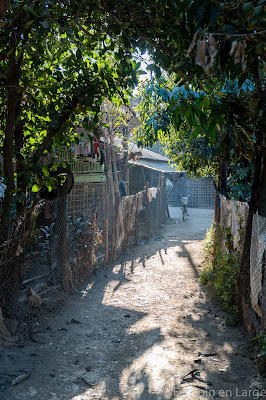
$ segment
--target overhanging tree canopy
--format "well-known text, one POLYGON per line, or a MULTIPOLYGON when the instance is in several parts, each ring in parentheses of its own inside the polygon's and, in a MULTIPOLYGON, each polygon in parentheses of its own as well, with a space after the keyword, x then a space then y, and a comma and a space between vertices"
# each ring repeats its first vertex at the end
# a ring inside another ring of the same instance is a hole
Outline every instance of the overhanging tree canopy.
MULTIPOLYGON (((124 45, 125 38, 118 33, 115 21, 109 24, 108 3, 106 9, 94 2, 48 1, 13 1, 1 3, 0 60, 0 90, 1 94, 0 105, 1 113, 0 140, 1 152, 3 156, 3 173, 7 187, 4 200, 3 224, 9 220, 10 202, 25 201, 26 193, 34 183, 34 176, 39 176, 41 166, 38 162, 41 156, 55 146, 66 145, 78 137, 73 129, 79 123, 88 130, 96 130, 96 126, 99 121, 100 107, 104 99, 124 99, 126 90, 137 83, 136 75, 139 65, 132 58, 129 45, 124 45)), ((49 189, 53 181, 50 179, 49 173, 46 169, 42 171, 49 189)))

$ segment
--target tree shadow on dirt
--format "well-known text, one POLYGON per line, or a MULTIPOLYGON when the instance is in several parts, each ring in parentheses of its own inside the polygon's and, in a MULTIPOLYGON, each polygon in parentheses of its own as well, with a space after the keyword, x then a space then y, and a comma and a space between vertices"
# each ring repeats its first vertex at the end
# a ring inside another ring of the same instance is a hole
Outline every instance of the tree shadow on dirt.
MULTIPOLYGON (((98 271, 60 311, 55 318, 49 318, 47 325, 35 337, 39 342, 25 344, 25 347, 10 349, 0 363, 0 378, 5 372, 6 378, 2 386, 3 399, 20 400, 27 398, 46 400, 85 400, 93 399, 118 400, 124 398, 128 400, 165 400, 174 399, 177 393, 183 398, 189 398, 188 387, 194 390, 213 390, 218 394, 220 389, 236 391, 236 384, 239 390, 249 387, 246 377, 251 374, 253 364, 245 355, 246 336, 237 328, 228 328, 224 325, 225 317, 219 310, 198 293, 198 288, 182 292, 181 305, 172 304, 180 309, 175 320, 167 333, 161 334, 165 327, 163 318, 152 320, 153 314, 141 310, 142 292, 138 293, 138 302, 132 300, 135 288, 130 286, 132 276, 141 269, 148 271, 147 264, 157 252, 163 269, 167 267, 167 256, 176 246, 176 263, 183 259, 187 260, 187 276, 195 280, 199 279, 199 273, 191 245, 196 241, 179 239, 172 237, 132 248, 114 263, 98 271), (18 385, 10 387, 12 380, 19 375, 29 372, 32 376, 18 385), (125 306, 118 301, 119 291, 126 291, 128 297, 125 306)), ((206 395, 199 398, 213 398, 206 395)))

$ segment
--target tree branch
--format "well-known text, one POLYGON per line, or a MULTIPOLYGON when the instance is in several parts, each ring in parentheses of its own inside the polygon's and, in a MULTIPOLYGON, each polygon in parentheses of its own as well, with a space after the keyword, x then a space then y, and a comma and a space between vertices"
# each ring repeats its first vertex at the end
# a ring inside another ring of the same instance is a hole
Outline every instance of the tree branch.
POLYGON ((80 22, 76 19, 77 20, 75 20, 78 27, 87 35, 91 37, 94 35, 90 34, 90 32, 82 26, 80 22))
POLYGON ((70 117, 76 108, 78 104, 78 98, 74 98, 68 108, 65 112, 58 120, 58 126, 48 131, 46 137, 45 137, 42 145, 40 151, 41 155, 47 150, 53 139, 62 129, 64 125, 70 117))
POLYGON ((247 37, 251 36, 258 35, 266 33, 266 30, 262 30, 264 31, 249 33, 238 34, 224 33, 210 33, 214 36, 222 36, 227 37, 225 36, 236 37, 247 37))

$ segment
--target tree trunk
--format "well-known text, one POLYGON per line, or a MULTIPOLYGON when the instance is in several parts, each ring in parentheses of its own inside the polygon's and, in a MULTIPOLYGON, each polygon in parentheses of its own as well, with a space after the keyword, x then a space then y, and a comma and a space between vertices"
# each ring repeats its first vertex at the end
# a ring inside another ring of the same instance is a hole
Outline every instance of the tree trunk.
POLYGON ((260 215, 266 218, 266 138, 264 138, 263 158, 262 176, 261 183, 262 181, 260 194, 259 201, 259 206, 258 211, 259 215, 260 215))
POLYGON ((11 208, 11 202, 12 196, 11 191, 15 188, 14 177, 13 155, 14 153, 14 143, 13 145, 14 136, 16 113, 16 107, 18 99, 17 94, 17 88, 12 88, 8 94, 7 109, 7 122, 6 126, 4 142, 3 147, 3 169, 6 182, 6 186, 4 198, 3 202, 2 225, 2 230, 1 234, 4 234, 4 238, 7 232, 10 214, 11 208))
MULTIPOLYGON (((7 100, 7 115, 5 133, 3 147, 3 170, 6 182, 6 188, 3 203, 3 209, 1 221, 2 228, 1 231, 1 236, 3 239, 7 237, 8 227, 10 216, 12 195, 11 191, 15 188, 13 159, 14 157, 14 140, 15 128, 18 116, 17 113, 21 113, 20 103, 21 99, 21 88, 19 87, 21 72, 21 62, 22 64, 24 49, 22 52, 17 61, 16 60, 16 52, 17 40, 15 34, 11 38, 10 47, 12 51, 9 56, 9 80, 10 87, 7 100)), ((28 33, 27 29, 24 33, 23 45, 26 43, 28 37, 28 33)), ((19 30, 16 34, 19 35, 19 30)), ((18 153, 21 151, 18 148, 18 153)))
POLYGON ((19 193, 21 196, 20 201, 17 202, 17 211, 20 216, 25 212, 26 208, 26 189, 27 186, 24 174, 22 173, 25 171, 24 158, 22 154, 22 150, 24 146, 24 135, 23 133, 24 125, 21 119, 22 110, 21 103, 22 102, 18 102, 16 109, 16 127, 14 132, 14 136, 15 144, 17 150, 16 157, 16 161, 17 183, 17 188, 20 189, 19 193), (25 195, 23 200, 23 194, 25 195))
POLYGON ((229 161, 225 158, 223 158, 221 163, 220 166, 219 176, 218 189, 219 193, 227 197, 227 187, 228 169, 229 161))

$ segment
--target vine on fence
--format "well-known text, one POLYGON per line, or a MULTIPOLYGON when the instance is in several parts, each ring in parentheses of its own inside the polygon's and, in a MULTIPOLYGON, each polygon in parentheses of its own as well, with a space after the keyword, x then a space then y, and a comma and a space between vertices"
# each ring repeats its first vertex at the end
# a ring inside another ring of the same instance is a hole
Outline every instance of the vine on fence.
POLYGON ((234 247, 233 237, 229 228, 222 228, 219 224, 211 226, 213 227, 208 231, 204 244, 206 258, 205 267, 200 279, 203 284, 207 286, 214 299, 230 314, 226 321, 227 325, 235 325, 238 320, 237 293, 237 281, 239 268, 240 256, 239 252, 234 247))

